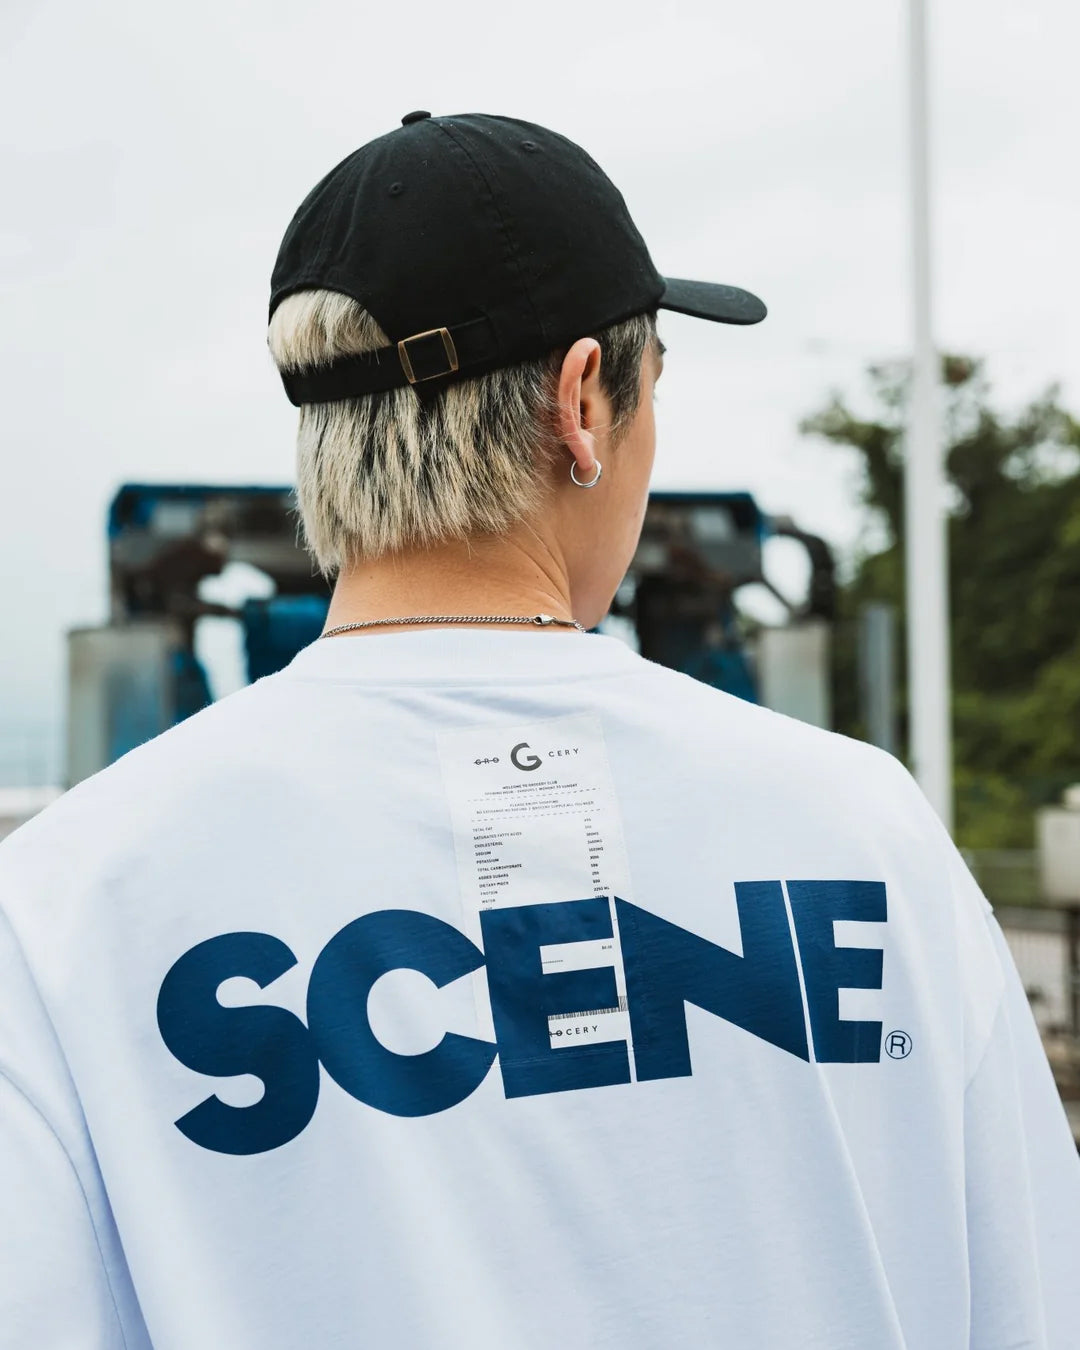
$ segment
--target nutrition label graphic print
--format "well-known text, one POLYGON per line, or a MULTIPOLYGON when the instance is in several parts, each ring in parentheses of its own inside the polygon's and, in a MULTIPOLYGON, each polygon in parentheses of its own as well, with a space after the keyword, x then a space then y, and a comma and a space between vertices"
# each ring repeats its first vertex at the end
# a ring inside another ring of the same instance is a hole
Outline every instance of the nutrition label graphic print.
MULTIPOLYGON (((439 754, 453 824, 465 933, 482 946, 481 914, 496 909, 631 894, 622 827, 600 724, 594 715, 577 715, 518 725, 483 725, 452 730, 439 735, 439 754)), ((552 1047, 630 1039, 625 978, 614 919, 610 936, 545 946, 539 955, 545 975, 613 965, 617 998, 613 1006, 574 1013, 554 1013, 548 1018, 552 1047)), ((493 1034, 490 1003, 478 988, 477 1005, 483 1033, 493 1034)))

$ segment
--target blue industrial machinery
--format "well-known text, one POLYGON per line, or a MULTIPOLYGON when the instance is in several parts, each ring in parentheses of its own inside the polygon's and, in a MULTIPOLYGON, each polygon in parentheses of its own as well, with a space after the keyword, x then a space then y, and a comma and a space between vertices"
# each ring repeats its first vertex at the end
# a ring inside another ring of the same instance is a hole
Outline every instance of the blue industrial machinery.
POLYGON ((760 695, 759 681, 746 645, 743 624, 733 598, 741 587, 759 583, 778 597, 794 623, 815 619, 831 622, 835 612, 834 572, 831 551, 822 540, 798 530, 788 518, 766 518, 749 493, 655 491, 650 495, 640 541, 612 611, 632 620, 641 653, 649 659, 681 671, 736 696, 756 702, 760 695), (779 594, 763 573, 763 544, 770 535, 796 538, 806 549, 812 566, 807 599, 796 607, 779 594))

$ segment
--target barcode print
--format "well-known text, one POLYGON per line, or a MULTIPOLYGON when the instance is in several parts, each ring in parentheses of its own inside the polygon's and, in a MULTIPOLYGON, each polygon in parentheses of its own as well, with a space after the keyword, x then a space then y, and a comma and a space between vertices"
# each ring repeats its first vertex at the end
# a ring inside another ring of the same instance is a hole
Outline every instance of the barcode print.
POLYGON ((576 1012, 568 1012, 549 1014, 548 1022, 578 1017, 590 1017, 619 1012, 626 1012, 628 1008, 626 996, 620 996, 617 1006, 599 1009, 576 1012))

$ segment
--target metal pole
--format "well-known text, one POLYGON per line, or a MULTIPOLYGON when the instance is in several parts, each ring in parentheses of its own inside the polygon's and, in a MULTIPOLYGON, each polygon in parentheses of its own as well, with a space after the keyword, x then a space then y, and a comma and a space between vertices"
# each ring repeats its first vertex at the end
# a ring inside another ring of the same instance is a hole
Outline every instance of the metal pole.
POLYGON ((947 549, 938 360, 932 336, 927 68, 926 0, 909 0, 909 83, 913 328, 913 363, 905 449, 905 560, 911 757, 916 778, 948 829, 952 827, 951 720, 948 636, 947 549))

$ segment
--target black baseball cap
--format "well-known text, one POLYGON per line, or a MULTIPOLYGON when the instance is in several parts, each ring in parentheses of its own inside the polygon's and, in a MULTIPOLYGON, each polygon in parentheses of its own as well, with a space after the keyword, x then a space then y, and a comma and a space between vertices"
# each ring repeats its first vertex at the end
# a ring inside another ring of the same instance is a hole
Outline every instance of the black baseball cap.
POLYGON ((663 308, 726 324, 755 324, 767 315, 758 297, 733 286, 664 277, 658 272, 617 188, 580 146, 542 126, 503 116, 472 114, 435 117, 421 110, 405 115, 401 126, 359 148, 328 173, 306 197, 287 228, 273 272, 269 316, 286 296, 302 290, 326 289, 354 297, 378 323, 394 344, 371 353, 282 375, 292 403, 332 402, 411 384, 431 388, 539 357, 635 315, 663 308))

